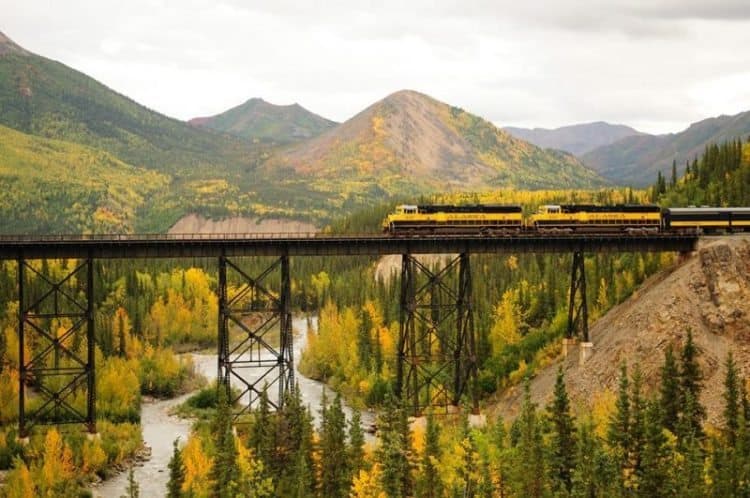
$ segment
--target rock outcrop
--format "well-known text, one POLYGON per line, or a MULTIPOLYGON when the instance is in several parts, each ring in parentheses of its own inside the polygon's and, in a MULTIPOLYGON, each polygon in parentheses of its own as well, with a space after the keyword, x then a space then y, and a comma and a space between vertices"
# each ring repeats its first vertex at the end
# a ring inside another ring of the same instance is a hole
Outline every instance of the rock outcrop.
MULTIPOLYGON (((732 350, 741 377, 750 377, 750 236, 706 238, 695 253, 676 266, 652 277, 628 300, 614 308, 591 327, 591 337, 594 344, 593 354, 583 367, 579 365, 577 351, 539 372, 531 383, 532 398, 543 406, 551 398, 556 372, 562 361, 566 377, 566 384, 573 403, 580 410, 586 410, 594 397, 605 390, 616 391, 621 366, 624 361, 631 371, 637 363, 643 373, 646 392, 652 392, 658 388, 665 350, 670 343, 676 352, 680 350, 689 330, 693 332, 694 341, 700 352, 699 358, 704 377, 704 387, 701 400, 707 410, 709 423, 717 423, 721 415, 725 357, 732 350)), ((512 416, 517 412, 521 398, 521 388, 514 388, 505 393, 495 409, 505 416, 512 416)))

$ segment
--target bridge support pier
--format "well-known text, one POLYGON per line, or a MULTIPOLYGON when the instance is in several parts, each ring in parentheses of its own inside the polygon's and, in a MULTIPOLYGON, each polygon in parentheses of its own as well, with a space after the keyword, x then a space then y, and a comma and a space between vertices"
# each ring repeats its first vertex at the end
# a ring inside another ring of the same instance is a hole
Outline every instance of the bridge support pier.
POLYGON ((469 254, 462 253, 439 270, 432 271, 409 254, 402 255, 400 329, 398 345, 396 394, 414 416, 420 416, 426 407, 441 407, 448 411, 459 404, 464 394, 470 394, 473 412, 478 413, 478 397, 476 391, 476 344, 471 293, 471 275, 469 254))
POLYGON ((249 275, 237 264, 224 256, 219 256, 218 303, 218 335, 219 339, 218 364, 218 377, 220 386, 227 389, 232 404, 243 400, 247 401, 235 415, 238 416, 248 411, 258 400, 264 390, 277 389, 277 398, 269 397, 269 404, 276 410, 283 405, 285 394, 294 388, 293 351, 289 257, 284 254, 255 277, 249 275), (238 344, 229 344, 232 330, 238 330, 240 336, 238 344), (228 274, 241 282, 237 287, 227 287, 228 274), (231 383, 237 383, 240 388, 239 394, 231 397, 231 383), (269 287, 273 285, 277 287, 274 292, 269 287))
POLYGON ((90 254, 88 258, 70 263, 76 265, 61 276, 57 277, 44 270, 45 265, 32 265, 21 254, 17 259, 18 292, 19 304, 18 314, 19 364, 19 439, 23 441, 29 436, 31 428, 35 425, 84 423, 90 435, 96 433, 95 339, 94 334, 94 261, 90 254), (39 401, 33 410, 28 410, 25 393, 27 386, 33 387, 39 401), (33 356, 27 355, 27 350, 34 351, 33 356), (79 397, 83 390, 85 397, 79 397))
POLYGON ((586 283, 584 255, 582 251, 576 251, 573 255, 568 315, 567 339, 571 339, 579 337, 583 343, 589 342, 588 314, 586 291, 586 283))

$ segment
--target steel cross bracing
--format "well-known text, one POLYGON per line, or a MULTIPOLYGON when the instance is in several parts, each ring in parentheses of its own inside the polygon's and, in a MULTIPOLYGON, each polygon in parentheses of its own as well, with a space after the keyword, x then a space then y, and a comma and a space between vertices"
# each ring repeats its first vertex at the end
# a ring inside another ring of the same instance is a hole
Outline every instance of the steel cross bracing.
POLYGON ((241 408, 234 415, 238 416, 246 412, 257 402, 263 391, 277 389, 278 398, 269 398, 269 404, 276 409, 281 408, 286 393, 294 388, 291 306, 291 292, 288 256, 282 256, 269 265, 260 275, 254 277, 249 275, 236 263, 225 257, 219 257, 218 306, 219 311, 218 322, 219 347, 218 352, 218 377, 229 394, 233 406, 236 402, 241 408), (231 288, 228 284, 228 276, 240 282, 239 286, 231 288), (239 394, 231 396, 231 385, 239 386, 239 394), (276 286, 276 291, 270 289, 272 285, 276 286))
POLYGON ((397 387, 416 413, 434 401, 444 406, 458 404, 467 391, 476 409, 475 377, 476 373, 475 342, 472 316, 469 253, 574 253, 568 335, 575 335, 581 326, 584 340, 588 339, 583 252, 687 252, 693 250, 699 238, 695 235, 654 234, 602 235, 530 235, 497 237, 436 235, 413 237, 394 237, 371 235, 269 234, 233 234, 32 236, 0 236, 0 260, 18 261, 19 405, 19 435, 24 438, 34 425, 54 423, 85 423, 90 432, 96 431, 93 288, 94 260, 112 258, 150 258, 219 257, 219 282, 218 291, 219 379, 228 389, 233 382, 239 384, 248 409, 266 386, 278 389, 278 399, 269 401, 275 408, 282 404, 285 392, 294 388, 290 299, 289 256, 403 254, 401 310, 397 387), (432 272, 413 259, 414 254, 451 254, 461 255, 447 266, 453 274, 459 266, 455 292, 445 271, 432 272), (74 258, 82 261, 65 275, 54 278, 30 264, 30 260, 74 258), (278 259, 257 277, 253 279, 229 258, 271 256, 278 259), (239 289, 227 287, 227 271, 243 283, 239 289), (278 292, 273 292, 267 281, 272 273, 279 275, 278 292), (278 345, 269 339, 269 330, 279 327, 278 345), (239 343, 230 346, 230 333, 240 336, 239 343), (34 399, 27 399, 26 387, 34 388, 34 399))
POLYGON ((572 338, 579 336, 582 341, 589 342, 588 313, 586 290, 585 261, 583 252, 576 251, 573 255, 569 301, 568 318, 567 337, 572 338))
POLYGON ((96 413, 94 315, 93 309, 94 267, 91 257, 75 264, 63 275, 50 275, 42 263, 38 268, 20 256, 17 261, 19 306, 18 315, 19 359, 19 438, 28 436, 34 425, 84 423, 90 433, 96 433, 96 413), (32 387, 35 394, 33 399, 26 399, 26 387, 32 387))
POLYGON ((421 415, 425 407, 447 407, 459 405, 468 389, 473 409, 477 410, 478 402, 474 388, 476 383, 476 358, 471 295, 471 276, 469 255, 464 253, 453 259, 440 269, 433 271, 409 254, 402 255, 401 289, 401 324, 398 344, 396 393, 413 415, 421 415))

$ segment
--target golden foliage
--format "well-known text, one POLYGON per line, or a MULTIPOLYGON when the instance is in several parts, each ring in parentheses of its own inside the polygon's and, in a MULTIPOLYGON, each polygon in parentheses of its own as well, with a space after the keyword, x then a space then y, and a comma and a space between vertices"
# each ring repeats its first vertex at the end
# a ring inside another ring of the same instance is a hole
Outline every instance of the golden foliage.
POLYGON ((0 375, 0 424, 4 424, 12 422, 17 419, 17 409, 19 389, 19 375, 17 370, 11 367, 6 367, 0 375))
POLYGON ((382 475, 382 471, 379 463, 375 463, 370 470, 360 469, 358 474, 354 477, 350 494, 350 498, 387 498, 385 493, 379 483, 382 475))
POLYGON ((182 488, 184 492, 189 493, 196 498, 203 498, 208 496, 211 486, 209 475, 212 464, 212 460, 206 453, 199 437, 191 436, 189 439, 182 452, 182 456, 185 468, 185 478, 182 488))
POLYGON ((3 489, 4 493, 7 498, 36 498, 38 495, 29 469, 25 463, 18 457, 14 462, 14 469, 6 476, 5 484, 3 489))
POLYGON ((498 354, 505 347, 517 343, 521 338, 521 328, 524 318, 520 307, 518 303, 518 292, 510 289, 504 292, 500 302, 495 309, 495 314, 496 320, 491 330, 490 335, 493 350, 494 354, 498 354))
POLYGON ((38 484, 44 495, 52 498, 56 498, 55 487, 72 479, 74 475, 74 469, 71 449, 64 442, 59 432, 54 427, 47 432, 44 445, 43 462, 40 473, 41 475, 38 484))

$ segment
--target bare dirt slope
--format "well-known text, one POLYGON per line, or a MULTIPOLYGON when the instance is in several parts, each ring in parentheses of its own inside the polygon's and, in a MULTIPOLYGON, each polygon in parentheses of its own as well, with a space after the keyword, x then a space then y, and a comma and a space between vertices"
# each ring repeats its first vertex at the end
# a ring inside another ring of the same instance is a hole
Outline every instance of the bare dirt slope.
POLYGON ((319 231, 315 226, 309 223, 299 221, 282 219, 262 219, 243 217, 236 217, 219 220, 212 220, 193 213, 185 216, 179 220, 169 229, 168 233, 173 234, 186 233, 195 234, 199 233, 214 234, 247 234, 260 233, 264 234, 275 233, 315 233, 319 231))
MULTIPOLYGON (((723 364, 728 352, 732 351, 742 378, 750 376, 750 236, 706 238, 697 250, 684 263, 654 276, 628 300, 613 309, 593 325, 591 335, 594 346, 593 354, 582 368, 578 363, 578 351, 540 371, 531 384, 532 399, 543 406, 550 400, 556 374, 561 361, 564 366, 568 391, 577 410, 586 410, 595 395, 606 390, 616 391, 621 364, 625 361, 632 368, 638 362, 643 373, 647 390, 658 389, 659 375, 667 345, 672 344, 676 351, 681 348, 688 329, 692 330, 695 342, 700 351, 700 361, 705 378, 702 402, 707 408, 709 422, 716 423, 721 414, 724 371, 723 364)), ((512 417, 518 412, 522 388, 516 387, 504 393, 499 403, 490 410, 512 417)))

